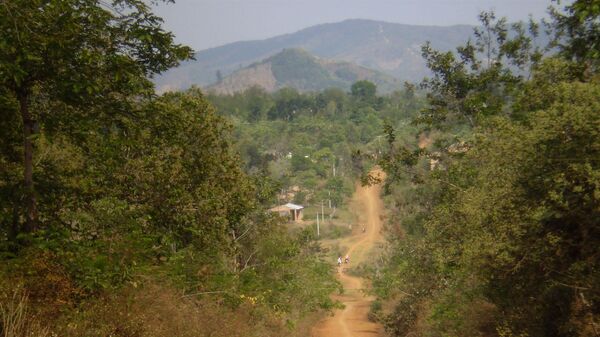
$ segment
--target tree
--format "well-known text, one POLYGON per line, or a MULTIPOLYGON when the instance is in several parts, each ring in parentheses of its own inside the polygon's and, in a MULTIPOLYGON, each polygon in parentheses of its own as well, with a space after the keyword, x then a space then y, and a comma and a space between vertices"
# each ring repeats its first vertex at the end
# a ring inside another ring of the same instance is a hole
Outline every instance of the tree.
POLYGON ((376 92, 377 88, 375 84, 369 81, 365 80, 361 80, 354 83, 351 87, 351 96, 358 100, 368 102, 373 100, 376 96, 376 92))
POLYGON ((553 24, 559 28, 560 55, 543 58, 532 42, 537 32, 537 24, 530 24, 530 35, 526 36, 523 25, 512 25, 515 34, 510 34, 504 19, 496 20, 492 14, 481 13, 482 27, 477 29, 475 41, 457 49, 458 54, 437 52, 426 45, 422 52, 434 76, 424 83, 430 105, 417 120, 434 132, 433 153, 403 143, 390 126, 386 127, 390 149, 380 162, 389 179, 397 182, 390 190, 400 211, 393 218, 391 226, 398 222, 388 263, 373 283, 382 297, 391 298, 400 295, 395 312, 382 316, 390 331, 399 336, 409 335, 596 336, 600 298, 594 286, 600 282, 598 244, 600 233, 599 163, 600 107, 596 52, 600 27, 597 22, 600 2, 583 0, 572 2, 553 24), (417 327, 418 316, 428 321, 428 328, 417 327))
POLYGON ((488 116, 507 112, 506 106, 511 101, 506 99, 517 92, 524 79, 523 74, 529 71, 532 66, 539 61, 541 55, 540 48, 533 45, 533 39, 538 33, 537 25, 531 22, 528 33, 521 22, 509 26, 504 18, 498 20, 493 12, 482 12, 479 17, 482 27, 474 30, 475 42, 469 41, 463 46, 457 48, 456 53, 435 51, 428 42, 422 48, 422 54, 433 76, 424 80, 421 86, 429 91, 427 95, 430 106, 422 111, 419 122, 438 127, 461 124, 465 124, 469 127, 479 125, 480 120, 488 116), (509 28, 515 36, 509 37, 509 28))
POLYGON ((599 148, 600 122, 598 111, 600 104, 600 85, 588 83, 555 83, 537 88, 532 82, 529 93, 539 97, 554 97, 550 103, 538 111, 530 111, 527 124, 514 123, 506 118, 494 118, 473 142, 471 149, 445 172, 438 173, 444 179, 462 188, 442 191, 444 197, 436 206, 426 224, 427 242, 438 260, 440 272, 451 271, 454 284, 468 284, 482 292, 478 296, 492 303, 501 311, 512 328, 533 335, 556 336, 584 335, 578 326, 584 324, 587 315, 598 315, 599 296, 593 289, 600 279, 600 275, 594 267, 600 260, 596 249, 600 235, 600 199, 597 194, 600 183, 599 148))
POLYGON ((553 24, 555 31, 554 45, 559 47, 563 56, 570 59, 583 63, 584 67, 589 71, 598 71, 600 56, 600 36, 598 33, 600 30, 600 2, 596 0, 577 0, 565 7, 564 11, 560 11, 552 7, 551 13, 554 20, 553 24))
POLYGON ((302 112, 307 110, 312 111, 313 102, 307 96, 303 95, 293 88, 283 88, 276 92, 274 96, 275 96, 274 104, 268 112, 268 117, 271 119, 284 119, 289 121, 293 119, 302 112))
POLYGON ((133 97, 152 94, 152 86, 147 77, 165 70, 192 56, 191 49, 174 43, 174 36, 161 28, 162 20, 154 15, 143 1, 133 0, 114 0, 110 4, 97 0, 8 0, 0 4, 0 85, 17 104, 21 121, 15 128, 22 128, 23 152, 23 184, 25 223, 21 230, 29 232, 38 228, 38 216, 34 176, 34 145, 41 118, 48 122, 58 118, 75 118, 75 111, 85 116, 89 106, 102 106, 116 114, 122 113, 133 97))
POLYGON ((248 111, 248 120, 252 122, 261 121, 259 120, 265 119, 267 113, 270 108, 272 103, 270 98, 265 89, 259 86, 253 86, 244 91, 243 95, 245 100, 245 107, 248 111))

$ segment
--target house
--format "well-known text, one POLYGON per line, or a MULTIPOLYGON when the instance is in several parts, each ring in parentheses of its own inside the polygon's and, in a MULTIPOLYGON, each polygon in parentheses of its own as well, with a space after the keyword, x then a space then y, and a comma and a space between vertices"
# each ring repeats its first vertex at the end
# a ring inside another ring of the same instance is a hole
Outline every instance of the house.
POLYGON ((303 216, 302 211, 304 208, 303 206, 294 204, 292 203, 287 203, 287 204, 275 207, 270 209, 271 212, 278 213, 280 216, 287 217, 292 221, 301 221, 303 216))

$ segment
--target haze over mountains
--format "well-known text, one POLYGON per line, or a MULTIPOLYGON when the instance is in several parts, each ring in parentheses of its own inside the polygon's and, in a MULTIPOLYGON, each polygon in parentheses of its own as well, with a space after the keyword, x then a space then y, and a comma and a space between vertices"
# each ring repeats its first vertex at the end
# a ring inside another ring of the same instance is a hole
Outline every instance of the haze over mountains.
POLYGON ((242 91, 252 86, 260 86, 271 92, 286 87, 292 87, 302 91, 319 91, 327 88, 334 87, 348 90, 354 82, 361 80, 368 80, 376 84, 381 92, 390 92, 401 87, 402 82, 391 76, 378 71, 359 66, 353 63, 342 61, 334 61, 316 57, 302 49, 294 48, 285 50, 260 62, 236 71, 206 88, 220 94, 230 94, 242 91))
MULTIPOLYGON (((266 64, 270 63, 269 57, 291 48, 299 48, 322 59, 347 62, 345 66, 365 73, 367 68, 373 69, 372 74, 384 73, 395 78, 400 82, 407 81, 418 81, 428 74, 420 49, 423 43, 430 41, 433 47, 440 50, 450 50, 463 43, 472 35, 473 26, 461 25, 444 27, 438 26, 418 26, 359 19, 353 19, 340 22, 313 26, 300 31, 263 40, 238 42, 197 52, 195 61, 187 62, 157 78, 156 82, 158 91, 183 89, 193 85, 205 86, 214 85, 217 81, 217 71, 225 78, 222 83, 227 81, 227 76, 250 65, 256 67, 258 63, 266 64)), ((289 85, 302 90, 320 90, 321 86, 303 87, 293 83, 289 85)), ((333 75, 331 86, 346 87, 346 81, 338 81, 333 75)), ((246 69, 245 78, 253 71, 246 69)), ((233 88, 222 88, 225 93, 233 88)), ((275 89, 281 84, 274 84, 271 88, 275 89)), ((238 85, 236 90, 243 87, 238 85)))

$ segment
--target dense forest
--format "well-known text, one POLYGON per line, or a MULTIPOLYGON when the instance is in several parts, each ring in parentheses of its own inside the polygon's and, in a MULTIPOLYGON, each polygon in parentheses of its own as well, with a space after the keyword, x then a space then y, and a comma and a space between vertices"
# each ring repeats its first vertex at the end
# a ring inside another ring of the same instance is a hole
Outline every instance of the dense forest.
POLYGON ((191 48, 178 44, 143 0, 9 0, 0 2, 0 269, 0 335, 6 337, 51 336, 306 336, 319 317, 341 306, 329 295, 343 290, 335 276, 330 254, 321 244, 308 218, 308 226, 291 228, 267 209, 285 201, 311 206, 327 200, 335 207, 346 209, 356 181, 382 184, 386 209, 386 251, 359 270, 368 277, 375 297, 369 317, 383 325, 390 336, 599 336, 600 309, 600 91, 600 3, 595 0, 577 0, 551 12, 550 22, 511 23, 484 11, 472 39, 452 52, 441 52, 424 43, 422 53, 432 75, 421 83, 382 96, 370 81, 358 81, 347 91, 333 88, 313 93, 284 88, 270 94, 259 86, 226 96, 195 88, 157 95, 151 78, 193 57, 191 48), (385 182, 368 175, 374 165, 386 171, 385 182), (549 46, 539 46, 539 37, 546 29, 552 38, 549 46))
POLYGON ((600 241, 600 99, 599 70, 600 4, 596 1, 576 1, 561 10, 552 10, 552 21, 543 28, 536 23, 511 25, 489 13, 481 13, 481 27, 476 30, 473 39, 453 53, 439 52, 425 45, 422 52, 433 75, 422 83, 427 93, 427 105, 415 120, 426 143, 399 141, 392 126, 387 127, 387 152, 379 162, 388 174, 386 199, 389 207, 388 237, 390 246, 383 262, 372 267, 372 281, 379 300, 372 305, 372 316, 384 324, 392 336, 598 336, 600 312, 600 241), (536 47, 535 41, 540 29, 551 29, 555 39, 548 48, 536 47))

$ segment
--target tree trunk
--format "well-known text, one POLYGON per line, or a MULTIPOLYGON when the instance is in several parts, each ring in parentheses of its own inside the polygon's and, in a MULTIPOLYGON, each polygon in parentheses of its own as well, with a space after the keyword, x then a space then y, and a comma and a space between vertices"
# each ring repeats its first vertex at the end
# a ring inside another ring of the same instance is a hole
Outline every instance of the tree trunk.
POLYGON ((29 110, 29 95, 25 92, 18 93, 18 98, 23 125, 23 133, 24 137, 23 141, 24 151, 24 181, 25 203, 25 215, 26 221, 23 228, 23 232, 31 232, 37 229, 38 225, 38 216, 33 178, 33 142, 32 137, 35 132, 35 122, 33 119, 29 110))
POLYGON ((20 227, 19 220, 19 205, 17 204, 12 204, 13 211, 13 215, 12 222, 8 231, 8 238, 9 242, 16 242, 20 227))

